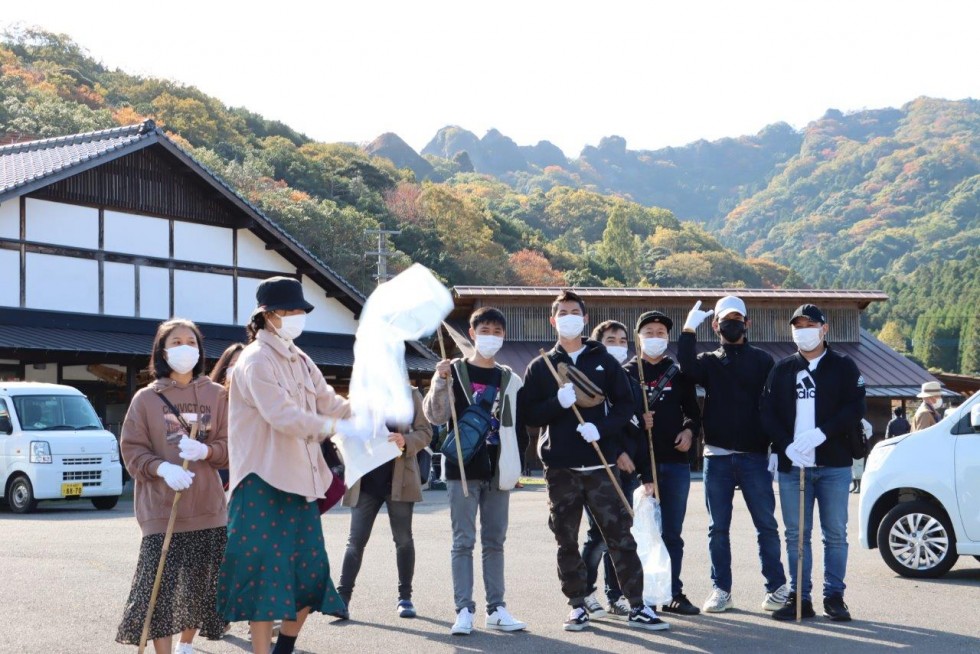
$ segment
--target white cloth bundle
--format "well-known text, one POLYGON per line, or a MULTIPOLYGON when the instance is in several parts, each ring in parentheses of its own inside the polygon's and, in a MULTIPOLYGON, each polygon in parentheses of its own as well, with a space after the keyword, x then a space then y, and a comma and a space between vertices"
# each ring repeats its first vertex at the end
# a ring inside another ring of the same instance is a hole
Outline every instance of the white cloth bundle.
POLYGON ((368 421, 374 424, 375 435, 368 443, 362 443, 342 437, 336 440, 345 464, 345 483, 349 488, 366 472, 398 456, 399 450, 387 440, 386 424, 412 424, 414 410, 405 361, 405 343, 435 332, 453 307, 451 293, 425 266, 414 264, 408 269, 381 285, 370 295, 361 312, 354 348, 354 361, 349 396, 354 421, 368 421))

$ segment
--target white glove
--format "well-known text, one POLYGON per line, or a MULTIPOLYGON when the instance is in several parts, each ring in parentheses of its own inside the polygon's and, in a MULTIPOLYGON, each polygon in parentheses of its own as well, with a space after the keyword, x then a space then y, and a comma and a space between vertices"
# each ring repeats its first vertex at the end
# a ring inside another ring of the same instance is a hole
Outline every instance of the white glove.
POLYGON ((336 420, 334 427, 334 433, 339 433, 347 438, 365 443, 371 440, 374 435, 374 425, 369 421, 363 421, 352 418, 336 420))
POLYGON ((566 409, 571 407, 576 402, 576 396, 574 386, 570 381, 558 388, 557 398, 562 407, 566 409))
POLYGON ((191 486, 195 473, 185 470, 181 467, 167 462, 162 462, 157 469, 156 474, 164 479, 168 486, 175 491, 181 491, 185 490, 191 486))
POLYGON ((189 461, 197 461, 206 459, 209 453, 209 447, 202 442, 183 436, 179 442, 180 458, 189 461))
POLYGON ((811 467, 815 466, 815 453, 813 449, 801 447, 800 444, 794 441, 786 449, 786 456, 790 459, 794 466, 802 468, 811 467))
POLYGON ((815 428, 800 433, 794 436, 794 442, 799 444, 801 448, 814 449, 826 440, 826 435, 819 428, 815 428))
POLYGON ((778 454, 772 453, 769 457, 768 467, 768 471, 773 479, 774 481, 775 479, 778 468, 778 454))
POLYGON ((704 311, 700 310, 701 302, 699 299, 696 303, 690 312, 689 312, 683 327, 684 330, 696 330, 702 322, 713 314, 713 310, 704 311))
POLYGON ((600 435, 595 425, 591 423, 582 423, 577 427, 577 431, 581 434, 584 440, 589 443, 593 443, 600 440, 600 435))

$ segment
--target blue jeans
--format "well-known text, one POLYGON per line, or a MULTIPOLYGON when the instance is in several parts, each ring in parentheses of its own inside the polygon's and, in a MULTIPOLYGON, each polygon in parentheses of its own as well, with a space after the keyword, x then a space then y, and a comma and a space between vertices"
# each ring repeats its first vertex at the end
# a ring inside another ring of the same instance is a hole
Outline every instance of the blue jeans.
POLYGON ((775 498, 772 486, 772 478, 768 470, 768 458, 766 454, 744 453, 720 456, 706 456, 704 460, 704 479, 706 502, 709 515, 708 541, 713 586, 726 592, 731 592, 732 582, 730 532, 735 487, 739 486, 756 530, 762 574, 765 578, 767 591, 772 592, 784 584, 786 579, 780 558, 780 542, 775 514, 775 498))
MULTIPOLYGON (((851 480, 851 467, 816 467, 805 469, 803 551, 803 599, 811 599, 812 583, 811 579, 812 563, 811 538, 814 500, 818 505, 824 549, 824 597, 842 596, 846 587, 844 581, 848 554, 847 531, 849 488, 851 480)), ((794 467, 790 473, 779 472, 780 503, 785 530, 788 562, 794 590, 800 587, 796 578, 799 540, 799 469, 794 467)))
MULTIPOLYGON (((622 592, 615 571, 614 565, 609 555, 608 550, 597 523, 587 505, 584 510, 589 527, 582 550, 582 558, 586 565, 587 573, 587 583, 590 594, 595 592, 598 576, 598 568, 600 559, 603 565, 605 584, 604 591, 607 598, 610 602, 614 602, 622 596, 622 592)), ((628 474, 617 469, 614 471, 628 501, 632 505, 633 492, 641 484, 637 474, 628 474)))
POLYGON ((657 465, 662 520, 662 536, 671 560, 672 595, 676 597, 682 593, 683 584, 680 578, 684 544, 681 533, 685 517, 691 482, 691 472, 689 463, 672 463, 657 465))

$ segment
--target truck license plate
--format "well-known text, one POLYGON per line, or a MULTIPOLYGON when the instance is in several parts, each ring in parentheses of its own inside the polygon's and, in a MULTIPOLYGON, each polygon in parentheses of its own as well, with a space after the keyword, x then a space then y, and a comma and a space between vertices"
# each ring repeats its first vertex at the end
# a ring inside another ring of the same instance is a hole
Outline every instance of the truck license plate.
POLYGON ((61 486, 61 493, 63 497, 68 497, 81 496, 83 488, 83 483, 63 483, 61 486))

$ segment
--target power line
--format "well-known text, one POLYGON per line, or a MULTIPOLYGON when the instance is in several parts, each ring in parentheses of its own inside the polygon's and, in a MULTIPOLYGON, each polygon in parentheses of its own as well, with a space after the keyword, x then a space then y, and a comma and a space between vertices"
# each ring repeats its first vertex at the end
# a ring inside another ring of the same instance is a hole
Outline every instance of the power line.
POLYGON ((378 258, 377 273, 374 277, 377 281, 379 285, 391 278, 387 271, 387 258, 394 253, 388 249, 388 235, 397 235, 401 233, 401 230, 365 229, 364 234, 376 234, 378 239, 378 244, 377 251, 366 252, 364 256, 375 256, 378 258))

